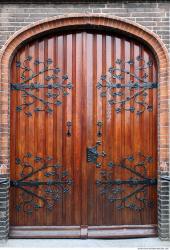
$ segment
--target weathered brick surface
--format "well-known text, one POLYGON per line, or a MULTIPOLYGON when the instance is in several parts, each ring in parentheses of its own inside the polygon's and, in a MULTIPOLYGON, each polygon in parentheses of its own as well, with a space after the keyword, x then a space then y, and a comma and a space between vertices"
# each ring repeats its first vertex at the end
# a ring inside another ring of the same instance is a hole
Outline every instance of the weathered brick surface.
POLYGON ((71 13, 102 13, 119 16, 128 19, 132 20, 152 30, 160 36, 168 48, 169 46, 169 17, 170 3, 167 1, 110 1, 62 1, 62 5, 60 1, 27 1, 27 3, 24 1, 19 1, 14 1, 0 1, 0 44, 1 48, 5 42, 14 32, 27 25, 35 21, 48 17, 71 13), (74 2, 80 2, 75 4, 74 2))
MULTIPOLYGON (((103 14, 114 16, 122 17, 128 20, 131 20, 155 32, 161 39, 167 48, 170 49, 169 30, 169 21, 170 1, 120 1, 89 1, 77 1, 67 1, 49 0, 34 0, 30 1, 16 0, 0 0, 0 48, 2 48, 8 38, 21 28, 39 20, 49 17, 58 16, 65 14, 103 14)), ((159 101, 158 127, 159 135, 158 149, 160 157, 158 176, 158 229, 160 238, 166 240, 170 239, 169 210, 169 199, 170 195, 169 184, 165 181, 161 181, 161 177, 164 176, 169 175, 168 136, 169 131, 167 118, 168 102, 169 98, 166 81, 167 76, 166 72, 161 74, 160 79, 162 85, 158 94, 159 101)), ((0 162, 2 162, 8 158, 9 152, 7 134, 9 134, 8 117, 8 98, 6 98, 8 91, 8 87, 6 78, 6 74, 2 77, 3 81, 0 87, 1 94, 0 111, 1 124, 0 129, 0 162)), ((7 237, 9 224, 9 218, 8 209, 9 203, 8 184, 0 185, 0 239, 7 237)), ((5 72, 6 63, 4 63, 1 68, 5 72)), ((0 177, 8 177, 8 173, 5 175, 1 175, 0 177)))
MULTIPOLYGON (((8 212, 9 202, 9 191, 8 193, 9 184, 7 183, 3 184, 0 184, 0 240, 2 240, 6 238, 8 234, 9 222, 9 216, 8 212)), ((4 178, 0 178, 0 181, 5 180, 4 178)))

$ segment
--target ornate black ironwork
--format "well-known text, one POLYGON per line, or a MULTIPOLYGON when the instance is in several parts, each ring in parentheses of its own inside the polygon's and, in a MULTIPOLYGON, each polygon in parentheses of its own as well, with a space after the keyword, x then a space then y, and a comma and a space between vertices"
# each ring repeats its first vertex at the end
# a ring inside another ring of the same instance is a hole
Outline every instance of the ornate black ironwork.
POLYGON ((61 96, 65 97, 69 94, 69 90, 73 87, 72 83, 68 81, 68 74, 62 75, 58 74, 62 71, 58 67, 54 68, 50 67, 53 61, 49 58, 44 62, 39 61, 38 59, 34 60, 34 63, 37 67, 37 71, 35 72, 28 66, 30 61, 32 61, 32 57, 28 56, 22 64, 19 60, 16 63, 16 67, 20 69, 21 73, 21 77, 22 83, 11 83, 11 90, 22 91, 23 103, 17 106, 16 109, 19 112, 23 111, 28 117, 32 116, 32 113, 35 112, 45 111, 47 113, 53 113, 53 106, 60 106, 62 103, 61 96), (46 83, 41 83, 35 82, 37 77, 41 75, 44 74, 44 79, 46 83), (46 89, 45 98, 39 92, 40 89, 46 89), (33 79, 34 82, 30 83, 33 79))
POLYGON ((10 183, 11 187, 14 187, 21 190, 19 201, 16 207, 17 211, 22 211, 28 214, 32 214, 34 210, 35 211, 41 208, 47 208, 47 210, 52 210, 55 205, 59 200, 63 198, 63 194, 69 192, 72 184, 72 180, 68 176, 67 171, 62 171, 62 166, 55 162, 53 158, 49 156, 45 158, 38 156, 33 157, 32 153, 28 153, 21 159, 16 157, 16 162, 17 168, 21 168, 20 175, 20 179, 16 180, 11 180, 10 183), (41 174, 41 181, 39 178, 39 174, 41 174))
POLYGON ((152 156, 144 156, 140 151, 135 158, 133 155, 131 155, 122 159, 118 162, 110 162, 106 165, 112 170, 106 171, 108 170, 101 171, 101 179, 96 181, 96 185, 100 188, 101 194, 105 195, 109 201, 116 204, 117 209, 121 209, 126 208, 132 209, 136 211, 140 211, 147 207, 154 207, 154 202, 148 199, 148 195, 147 191, 149 186, 157 185, 157 180, 147 177, 147 165, 153 162, 152 156), (123 170, 124 172, 122 176, 132 175, 127 179, 117 179, 115 178, 118 168, 123 170))
POLYGON ((94 147, 88 147, 87 150, 87 162, 90 162, 95 164, 97 168, 100 168, 101 167, 101 163, 99 162, 98 161, 97 163, 98 157, 106 157, 106 153, 104 151, 100 152, 98 152, 98 146, 102 144, 101 143, 99 140, 94 147))
POLYGON ((102 121, 98 121, 97 124, 98 127, 97 136, 100 137, 102 136, 102 132, 101 129, 102 131, 103 122, 102 121))
POLYGON ((67 123, 67 135, 69 138, 72 134, 71 130, 72 124, 71 120, 70 122, 69 120, 67 123))
POLYGON ((141 115, 147 109, 150 113, 153 109, 153 106, 147 103, 146 99, 148 95, 147 90, 157 88, 158 84, 155 82, 149 82, 148 79, 149 75, 145 71, 151 67, 152 67, 152 61, 145 62, 145 61, 141 56, 137 56, 136 61, 142 66, 136 67, 135 66, 135 61, 131 60, 126 62, 124 62, 118 58, 115 62, 116 66, 114 67, 110 67, 108 71, 110 75, 109 76, 109 80, 107 75, 101 75, 100 80, 97 84, 97 89, 101 90, 100 97, 106 97, 108 92, 109 98, 108 103, 115 108, 116 113, 119 113, 124 110, 127 111, 134 112, 138 115, 141 115), (133 65, 135 68, 134 72, 134 73, 126 69, 126 65, 133 65), (126 75, 130 76, 132 80, 125 82, 126 75), (128 89, 130 94, 127 95, 126 89, 128 89), (126 107, 126 103, 129 103, 130 107, 126 107), (120 82, 115 83, 114 80, 115 79, 120 82), (135 104, 138 104, 137 108, 135 104))

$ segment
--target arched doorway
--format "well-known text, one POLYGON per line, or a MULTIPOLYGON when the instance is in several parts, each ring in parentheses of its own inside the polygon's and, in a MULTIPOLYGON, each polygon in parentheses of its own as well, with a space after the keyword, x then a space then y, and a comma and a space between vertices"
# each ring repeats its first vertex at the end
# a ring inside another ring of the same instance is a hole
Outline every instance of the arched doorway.
POLYGON ((157 66, 153 54, 143 44, 125 36, 91 30, 55 34, 34 40, 19 49, 13 60, 11 67, 11 208, 11 226, 30 226, 34 236, 35 226, 42 227, 60 226, 71 227, 78 226, 80 235, 81 226, 86 227, 89 237, 91 227, 99 227, 93 233, 95 237, 100 229, 105 230, 104 236, 109 238, 111 229, 114 236, 114 226, 134 226, 145 232, 149 225, 153 232, 157 223, 157 194, 156 189, 157 175, 157 66))
MULTIPOLYGON (((60 30, 40 35, 35 39, 27 40, 16 52, 11 63, 11 156, 10 160, 11 172, 11 237, 80 237, 84 238, 107 237, 135 237, 156 235, 157 229, 157 190, 157 103, 158 71, 155 55, 146 43, 134 37, 123 34, 114 29, 105 31, 94 24, 98 18, 88 19, 86 27, 81 25, 86 20, 80 18, 80 28, 60 30)), ((161 68, 159 63, 159 74, 161 68)))

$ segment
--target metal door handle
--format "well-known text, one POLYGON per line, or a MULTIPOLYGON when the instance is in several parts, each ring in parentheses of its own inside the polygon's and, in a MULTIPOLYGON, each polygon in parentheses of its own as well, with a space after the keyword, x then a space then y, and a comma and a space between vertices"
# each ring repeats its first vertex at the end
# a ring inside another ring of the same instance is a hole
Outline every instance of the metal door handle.
POLYGON ((87 150, 87 162, 95 163, 96 165, 96 167, 100 167, 101 165, 101 163, 97 162, 98 157, 105 157, 106 155, 106 153, 104 151, 100 152, 98 152, 98 146, 102 144, 101 143, 100 141, 97 141, 95 146, 91 147, 88 147, 87 150))
POLYGON ((67 127, 67 133, 66 133, 69 138, 72 134, 71 130, 72 126, 72 122, 71 121, 67 121, 67 125, 66 123, 67 127))

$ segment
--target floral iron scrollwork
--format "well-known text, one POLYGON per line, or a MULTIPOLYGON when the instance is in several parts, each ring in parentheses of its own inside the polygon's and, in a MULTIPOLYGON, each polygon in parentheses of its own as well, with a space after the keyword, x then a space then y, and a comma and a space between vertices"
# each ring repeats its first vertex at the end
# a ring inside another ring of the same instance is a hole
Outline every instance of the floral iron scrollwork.
POLYGON ((43 111, 47 113, 53 113, 53 106, 60 106, 62 103, 61 96, 65 97, 65 96, 69 95, 69 90, 71 90, 73 86, 71 82, 68 79, 68 74, 60 75, 61 71, 59 67, 54 68, 50 66, 52 63, 52 59, 48 58, 44 63, 37 59, 33 63, 37 69, 35 73, 32 68, 27 65, 34 59, 29 55, 22 64, 19 60, 16 63, 16 68, 20 70, 21 74, 21 83, 11 83, 11 91, 21 91, 23 100, 22 104, 18 105, 15 109, 19 112, 23 111, 28 117, 32 116, 32 112, 38 112, 43 111), (44 75, 45 83, 39 83, 35 81, 40 75, 44 75), (39 89, 46 89, 45 97, 42 97, 41 93, 39 93, 39 89), (29 82, 33 80, 35 82, 29 82))
POLYGON ((97 84, 97 89, 101 90, 100 95, 102 97, 106 97, 107 95, 111 98, 107 101, 112 107, 113 105, 117 114, 124 110, 127 111, 134 112, 138 115, 141 115, 147 109, 150 113, 153 109, 153 106, 148 103, 146 99, 148 95, 148 91, 146 90, 157 88, 158 84, 155 82, 149 82, 149 76, 145 71, 151 67, 152 67, 152 61, 146 62, 141 56, 137 56, 135 60, 143 66, 135 67, 135 61, 131 60, 124 62, 118 58, 115 62, 116 66, 108 68, 109 76, 105 75, 101 75, 99 82, 97 84), (126 69, 126 65, 133 65, 135 68, 134 73, 126 69), (125 78, 128 74, 133 80, 126 82, 125 78), (127 95, 125 92, 125 89, 128 89, 130 94, 127 95), (129 103, 129 107, 126 107, 126 103, 129 103), (131 103, 133 100, 133 104, 131 103), (116 84, 115 81, 113 81, 116 80, 116 84), (135 106, 138 105, 138 107, 135 106))
POLYGON ((16 157, 16 164, 20 171, 20 178, 17 180, 11 180, 10 182, 11 188, 16 188, 22 192, 19 193, 20 197, 18 203, 16 206, 17 211, 23 211, 29 215, 38 210, 42 208, 45 208, 50 211, 52 210, 58 201, 62 199, 64 194, 69 192, 72 184, 72 179, 69 178, 67 171, 62 171, 62 166, 55 162, 53 158, 49 156, 44 158, 39 156, 34 157, 31 153, 27 153, 22 159, 16 157), (41 174, 41 180, 39 179, 41 174))
POLYGON ((100 174, 101 178, 96 181, 96 184, 100 189, 101 194, 105 196, 111 203, 115 203, 117 209, 121 209, 126 208, 134 210, 138 212, 142 210, 146 207, 154 207, 154 202, 148 198, 148 187, 153 186, 157 184, 157 180, 152 178, 147 177, 147 165, 153 162, 152 156, 144 156, 140 151, 135 158, 133 155, 121 159, 119 162, 109 162, 108 167, 112 170, 106 171, 108 170, 103 170, 100 174), (123 176, 132 175, 127 179, 116 179, 113 175, 115 176, 118 170, 119 169, 124 171, 123 176))

